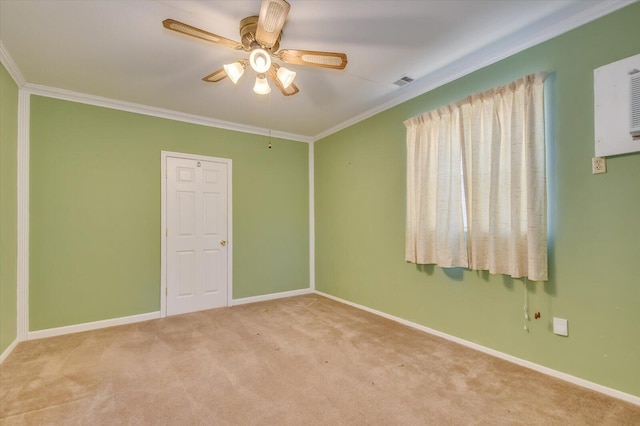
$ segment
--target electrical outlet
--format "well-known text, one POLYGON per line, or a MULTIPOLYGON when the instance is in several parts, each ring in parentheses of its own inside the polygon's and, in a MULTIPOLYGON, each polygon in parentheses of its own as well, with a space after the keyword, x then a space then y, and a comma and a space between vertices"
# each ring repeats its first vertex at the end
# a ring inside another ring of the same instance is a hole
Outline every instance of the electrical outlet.
POLYGON ((606 173, 606 162, 605 157, 593 157, 592 160, 592 172, 593 174, 597 174, 606 173))

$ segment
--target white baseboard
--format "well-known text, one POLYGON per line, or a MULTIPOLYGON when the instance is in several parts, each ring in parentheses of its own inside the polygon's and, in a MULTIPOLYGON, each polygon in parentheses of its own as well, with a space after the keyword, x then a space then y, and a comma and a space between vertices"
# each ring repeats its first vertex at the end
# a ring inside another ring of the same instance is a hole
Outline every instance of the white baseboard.
POLYGON ((80 332, 116 326, 151 320, 160 318, 160 311, 110 319, 91 322, 73 325, 54 328, 36 331, 30 331, 27 335, 27 340, 32 340, 80 332))
POLYGON ((17 345, 19 342, 20 341, 16 338, 5 350, 0 356, 0 365, 5 360, 17 345))
MULTIPOLYGON (((32 340, 86 331, 115 326, 128 324, 161 318, 161 311, 142 314, 98 321, 36 331, 28 332, 26 340, 32 340)), ((312 289, 303 289, 290 291, 237 299, 232 300, 232 306, 296 296, 307 294, 312 294, 312 289)))
POLYGON ((374 314, 394 321, 413 328, 445 339, 479 351, 513 363, 536 371, 571 383, 640 406, 640 396, 630 394, 611 388, 577 377, 525 360, 516 357, 463 339, 439 331, 365 306, 318 291, 314 291, 314 293, 348 305, 374 314))
POLYGON ((272 300, 289 297, 304 295, 313 293, 313 290, 308 288, 283 292, 269 294, 256 296, 237 299, 233 299, 231 305, 234 306, 264 301, 272 300))

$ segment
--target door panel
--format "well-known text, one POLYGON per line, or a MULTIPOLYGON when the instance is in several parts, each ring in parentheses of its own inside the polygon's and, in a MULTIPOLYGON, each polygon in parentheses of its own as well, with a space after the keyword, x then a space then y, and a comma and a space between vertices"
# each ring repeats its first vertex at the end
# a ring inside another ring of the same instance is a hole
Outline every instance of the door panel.
POLYGON ((178 215, 177 219, 178 225, 178 233, 181 237, 194 236, 196 215, 195 208, 195 193, 193 192, 181 191, 177 193, 177 203, 178 215))
POLYGON ((220 199, 220 194, 208 193, 203 194, 204 208, 204 235, 211 236, 219 235, 220 231, 218 228, 220 219, 219 217, 221 213, 217 208, 221 204, 220 199))
POLYGON ((177 289, 177 296, 180 297, 193 296, 195 292, 194 290, 196 266, 195 251, 182 251, 176 253, 177 257, 177 283, 176 281, 177 289))
POLYGON ((218 291, 218 286, 220 275, 220 252, 217 250, 206 250, 203 254, 204 262, 206 266, 204 271, 205 275, 205 290, 204 288, 205 293, 210 293, 218 291))

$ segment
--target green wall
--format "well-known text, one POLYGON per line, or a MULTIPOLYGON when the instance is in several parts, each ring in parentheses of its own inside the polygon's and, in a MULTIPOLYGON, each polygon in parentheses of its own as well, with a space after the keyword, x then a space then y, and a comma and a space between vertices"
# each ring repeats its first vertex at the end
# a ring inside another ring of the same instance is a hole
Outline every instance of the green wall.
POLYGON ((30 327, 32 331, 156 311, 160 310, 160 255, 161 187, 160 171, 162 150, 229 158, 233 160, 233 298, 240 298, 309 287, 308 143, 275 139, 271 150, 266 137, 224 130, 37 96, 31 96, 30 229, 30 327))
POLYGON ((4 67, 0 64, 0 355, 4 352, 17 337, 16 323, 17 319, 17 156, 17 122, 18 100, 18 87, 4 67))
POLYGON ((441 331, 621 391, 640 396, 640 274, 636 268, 640 258, 640 153, 607 158, 607 174, 591 175, 591 159, 594 155, 593 82, 594 68, 640 53, 640 4, 635 4, 406 102, 315 143, 316 289, 441 331), (539 311, 542 319, 528 321, 529 332, 524 331, 523 310, 525 285, 522 281, 482 272, 407 264, 404 259, 405 193, 405 119, 537 71, 548 71, 549 136, 548 143, 550 281, 527 284, 530 316, 539 311), (569 337, 562 337, 552 334, 552 317, 566 318, 569 322, 569 337))

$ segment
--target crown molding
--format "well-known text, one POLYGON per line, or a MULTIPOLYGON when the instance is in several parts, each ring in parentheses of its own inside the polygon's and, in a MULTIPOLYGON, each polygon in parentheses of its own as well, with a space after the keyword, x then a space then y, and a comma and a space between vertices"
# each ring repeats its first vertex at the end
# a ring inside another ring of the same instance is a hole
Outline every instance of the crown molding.
POLYGON ((567 17, 540 30, 536 29, 535 25, 506 37, 500 41, 457 60, 417 80, 410 85, 396 91, 388 100, 367 111, 313 136, 312 141, 317 141, 409 100, 419 96, 480 69, 581 26, 637 2, 639 0, 612 0, 597 4, 577 14, 567 17))
POLYGON ((237 123, 225 121, 164 109, 86 94, 27 82, 0 39, 0 61, 6 69, 19 88, 23 89, 26 93, 97 106, 177 121, 240 132, 308 143, 314 141, 311 137, 292 133, 276 131, 264 128, 244 125, 237 123))
POLYGON ((26 83, 26 81, 16 64, 1 40, 0 41, 0 61, 19 88, 23 87, 26 83))
POLYGON ((207 117, 189 114, 165 109, 108 98, 41 85, 26 83, 22 89, 31 94, 113 109, 177 121, 257 135, 267 136, 308 143, 313 141, 307 136, 284 132, 219 120, 207 117))
POLYGON ((612 0, 599 3, 579 13, 572 15, 553 23, 541 30, 530 27, 447 65, 417 80, 409 86, 399 89, 377 106, 313 136, 309 136, 278 131, 169 110, 76 92, 26 82, 4 45, 0 42, 0 60, 20 88, 24 87, 29 93, 151 116, 217 128, 308 143, 317 141, 384 111, 510 56, 637 2, 639 0, 612 0))

